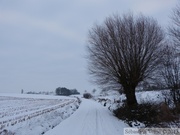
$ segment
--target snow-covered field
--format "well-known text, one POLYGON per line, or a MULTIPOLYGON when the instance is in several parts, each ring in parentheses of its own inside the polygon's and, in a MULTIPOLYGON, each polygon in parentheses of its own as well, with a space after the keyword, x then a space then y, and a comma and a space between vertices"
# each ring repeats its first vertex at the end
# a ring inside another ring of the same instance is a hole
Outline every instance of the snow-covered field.
MULTIPOLYGON (((109 134, 118 135, 122 135, 124 128, 129 127, 126 123, 116 118, 112 112, 112 110, 117 108, 118 106, 122 104, 125 99, 125 95, 120 95, 114 92, 106 95, 96 96, 95 95, 94 99, 83 99, 81 95, 77 96, 81 99, 79 100, 77 97, 53 96, 44 95, 10 94, 0 94, 0 135, 43 135, 41 134, 50 135, 60 135, 58 134, 67 135, 111 135, 109 134), (83 102, 80 104, 80 100, 83 102), (8 132, 8 134, 5 133, 8 132)), ((137 92, 136 95, 138 103, 149 102, 156 102, 156 103, 164 101, 164 98, 160 91, 148 91, 144 92, 137 92)))
POLYGON ((29 95, 21 94, 17 95, 13 94, 0 94, 0 106, 1 104, 0 113, 0 135, 6 135, 6 132, 8 132, 7 135, 40 135, 44 134, 49 135, 60 135, 58 134, 67 135, 73 134, 76 135, 110 135, 108 134, 118 135, 123 133, 123 128, 128 126, 124 122, 119 120, 113 116, 113 113, 109 111, 106 107, 104 107, 97 102, 90 99, 90 100, 85 99, 81 98, 82 102, 79 106, 79 99, 72 97, 51 96, 39 95, 29 95), (68 117, 68 119, 64 119, 68 117), (78 107, 80 108, 77 110, 78 107))
POLYGON ((0 94, 0 134, 6 134, 11 135, 9 134, 22 135, 38 135, 43 134, 47 131, 53 128, 57 125, 63 120, 68 117, 78 108, 79 104, 78 100, 76 98, 59 96, 47 96, 43 95, 11 94, 0 94))

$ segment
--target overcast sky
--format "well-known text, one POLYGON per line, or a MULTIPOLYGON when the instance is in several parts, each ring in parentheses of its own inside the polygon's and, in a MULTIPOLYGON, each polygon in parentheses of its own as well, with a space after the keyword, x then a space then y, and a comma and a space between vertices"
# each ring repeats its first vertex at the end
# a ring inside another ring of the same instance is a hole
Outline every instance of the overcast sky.
POLYGON ((75 88, 82 92, 85 90, 91 91, 92 89, 97 87, 90 83, 87 68, 86 58, 85 60, 88 30, 90 30, 95 23, 101 24, 105 18, 115 13, 122 14, 128 12, 132 12, 136 14, 141 12, 145 15, 151 16, 158 20, 161 25, 166 26, 170 21, 169 17, 172 9, 176 5, 178 0, 0 0, 0 93, 5 92, 10 92, 19 93, 23 88, 25 92, 30 91, 53 91, 58 87, 66 87, 71 89, 75 88))

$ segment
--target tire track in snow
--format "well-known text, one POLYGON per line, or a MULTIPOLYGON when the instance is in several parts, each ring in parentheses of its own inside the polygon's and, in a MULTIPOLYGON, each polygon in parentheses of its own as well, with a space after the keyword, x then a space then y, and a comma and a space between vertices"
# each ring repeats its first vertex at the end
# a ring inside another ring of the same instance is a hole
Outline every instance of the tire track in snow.
POLYGON ((96 135, 98 135, 98 121, 97 118, 98 120, 97 112, 97 108, 96 110, 96 135))
POLYGON ((88 112, 85 116, 83 120, 83 127, 81 133, 82 135, 86 130, 87 125, 86 122, 87 118, 90 112, 89 110, 88 112))

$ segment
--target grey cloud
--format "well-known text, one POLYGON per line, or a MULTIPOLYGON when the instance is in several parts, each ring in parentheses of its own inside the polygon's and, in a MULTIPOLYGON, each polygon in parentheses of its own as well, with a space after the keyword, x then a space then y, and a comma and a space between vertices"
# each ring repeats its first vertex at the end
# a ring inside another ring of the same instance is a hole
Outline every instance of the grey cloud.
POLYGON ((161 23, 169 20, 168 15, 172 7, 176 5, 177 0, 131 0, 116 0, 112 1, 102 0, 79 0, 73 1, 68 0, 64 1, 60 0, 11 0, 7 1, 0 1, 0 59, 1 63, 0 70, 0 87, 1 85, 0 92, 19 92, 22 88, 24 89, 37 91, 42 90, 54 90, 56 87, 63 86, 70 88, 78 88, 82 93, 85 89, 90 90, 96 87, 88 82, 88 76, 86 68, 87 64, 84 58, 88 30, 90 29, 95 22, 102 23, 105 18, 106 17, 115 13, 123 14, 125 12, 131 11, 136 13, 141 12, 159 19, 161 23))

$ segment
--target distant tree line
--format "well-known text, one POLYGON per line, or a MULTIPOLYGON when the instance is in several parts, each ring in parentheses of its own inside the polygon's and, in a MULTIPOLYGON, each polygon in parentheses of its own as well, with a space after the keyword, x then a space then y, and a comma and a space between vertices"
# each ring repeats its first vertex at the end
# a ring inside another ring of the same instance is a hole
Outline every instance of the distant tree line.
POLYGON ((63 87, 58 87, 58 89, 57 87, 55 91, 56 95, 62 95, 67 96, 72 95, 76 95, 81 94, 75 89, 73 89, 71 90, 67 88, 63 87))
MULTIPOLYGON (((35 94, 48 95, 54 95, 54 92, 50 91, 52 92, 39 91, 41 92, 29 91, 25 93, 28 94, 35 94)), ((22 91, 21 92, 23 95, 22 91)))

